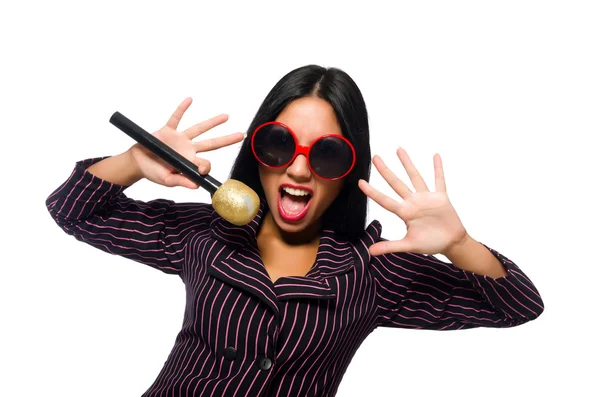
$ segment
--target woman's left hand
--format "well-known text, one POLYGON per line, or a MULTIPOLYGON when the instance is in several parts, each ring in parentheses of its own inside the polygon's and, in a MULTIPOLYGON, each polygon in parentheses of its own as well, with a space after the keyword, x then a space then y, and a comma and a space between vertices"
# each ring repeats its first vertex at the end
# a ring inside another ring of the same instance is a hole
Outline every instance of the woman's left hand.
POLYGON ((359 186, 365 194, 386 209, 395 214, 405 222, 407 229, 406 235, 402 240, 378 242, 372 245, 369 250, 372 256, 395 252, 411 252, 423 254, 445 254, 454 246, 467 239, 468 235, 454 208, 450 202, 447 194, 441 158, 439 154, 434 154, 435 184, 435 191, 431 192, 420 174, 413 164, 405 150, 398 148, 397 153, 416 191, 411 190, 387 167, 379 156, 373 157, 373 163, 379 172, 392 188, 403 200, 402 202, 393 199, 375 189, 367 181, 359 180, 359 186))

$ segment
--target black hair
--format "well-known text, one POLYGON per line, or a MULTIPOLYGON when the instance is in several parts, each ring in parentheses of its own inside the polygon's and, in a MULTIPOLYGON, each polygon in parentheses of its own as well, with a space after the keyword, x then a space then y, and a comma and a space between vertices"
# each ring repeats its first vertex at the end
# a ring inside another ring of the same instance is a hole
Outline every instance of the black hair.
POLYGON ((371 160, 370 141, 367 110, 362 94, 353 79, 345 72, 337 68, 327 68, 317 65, 306 65, 293 70, 281 78, 270 91, 259 108, 247 131, 248 137, 243 144, 232 168, 230 178, 243 182, 255 191, 261 199, 265 201, 265 196, 259 176, 259 164, 254 156, 250 145, 251 135, 257 127, 263 123, 275 120, 288 104, 297 99, 304 97, 317 97, 326 101, 332 106, 343 135, 354 145, 356 153, 356 162, 352 171, 344 178, 345 182, 340 193, 323 215, 323 227, 335 231, 338 236, 354 242, 365 230, 367 213, 367 198, 357 185, 360 178, 369 181, 371 160))

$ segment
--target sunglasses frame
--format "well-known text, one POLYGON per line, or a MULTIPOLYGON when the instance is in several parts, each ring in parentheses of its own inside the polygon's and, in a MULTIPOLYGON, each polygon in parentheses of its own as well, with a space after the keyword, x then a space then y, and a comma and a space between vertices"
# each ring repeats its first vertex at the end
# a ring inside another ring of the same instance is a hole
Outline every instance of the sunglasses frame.
POLYGON ((326 134, 321 136, 313 141, 307 146, 299 144, 296 134, 291 128, 283 123, 275 121, 269 121, 271 122, 266 122, 258 126, 253 132, 251 140, 251 148, 255 158, 263 165, 270 168, 282 168, 287 167, 294 162, 297 156, 301 154, 304 155, 307 160, 308 165, 312 173, 318 177, 325 180, 336 180, 341 179, 348 175, 354 168, 356 161, 356 155, 355 148, 349 140, 343 136, 338 134, 326 134), (322 139, 328 137, 334 137, 343 140, 350 148, 352 152, 352 163, 348 170, 341 176, 333 178, 325 178, 315 172, 310 162, 309 155, 310 151, 316 143, 322 139), (265 163, 260 159, 255 150, 254 140, 257 132, 262 128, 268 125, 272 125, 273 124, 278 125, 286 129, 293 137, 295 145, 295 152, 288 162, 280 166, 273 166, 265 163))

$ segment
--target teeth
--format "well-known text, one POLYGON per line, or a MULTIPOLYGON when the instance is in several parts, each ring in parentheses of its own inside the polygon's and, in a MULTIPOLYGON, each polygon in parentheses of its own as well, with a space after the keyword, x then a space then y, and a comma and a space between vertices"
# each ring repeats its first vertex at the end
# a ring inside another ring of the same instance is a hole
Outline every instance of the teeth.
POLYGON ((303 189, 296 189, 288 187, 283 187, 283 190, 287 193, 291 195, 298 196, 305 196, 310 194, 309 191, 307 191, 303 189))

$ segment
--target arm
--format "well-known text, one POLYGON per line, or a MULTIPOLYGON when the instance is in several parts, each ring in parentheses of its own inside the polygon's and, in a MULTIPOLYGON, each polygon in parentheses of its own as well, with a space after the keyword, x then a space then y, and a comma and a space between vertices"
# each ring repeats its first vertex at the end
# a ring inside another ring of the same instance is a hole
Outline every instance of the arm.
POLYGON ((529 278, 510 260, 496 251, 470 238, 448 198, 441 158, 437 152, 434 156, 435 190, 431 191, 405 151, 399 147, 397 153, 414 186, 414 191, 410 190, 376 155, 373 161, 377 169, 388 183, 403 200, 399 202, 374 189, 368 182, 361 180, 358 184, 366 195, 403 220, 407 227, 407 234, 402 240, 388 241, 378 235, 369 235, 369 241, 364 241, 370 253, 371 272, 377 290, 378 326, 443 330, 482 327, 513 327, 537 318, 544 311, 544 305, 539 293, 529 278), (434 257, 435 252, 444 254, 452 263, 441 261, 434 257))
POLYGON ((186 237, 195 230, 207 229, 212 208, 209 204, 199 203, 176 203, 170 200, 160 199, 144 202, 129 198, 122 192, 139 178, 135 172, 127 172, 127 159, 120 155, 119 156, 88 159, 77 162, 69 178, 54 191, 46 200, 46 206, 51 216, 63 231, 79 240, 103 251, 130 259, 153 267, 166 273, 177 274, 182 270, 186 237), (96 172, 99 176, 93 174, 90 170, 96 172))
POLYGON ((91 163, 86 169, 90 173, 99 178, 107 182, 117 185, 128 187, 142 179, 143 176, 141 171, 132 157, 131 150, 127 151, 115 156, 107 156, 91 163))
POLYGON ((459 269, 476 273, 480 275, 485 275, 494 279, 507 276, 508 274, 502 263, 496 256, 492 254, 490 250, 467 234, 464 239, 452 246, 448 251, 441 253, 445 256, 459 269))
MULTIPOLYGON (((480 327, 504 328, 517 326, 540 316, 544 309, 544 304, 534 284, 514 262, 488 246, 480 244, 501 266, 506 275, 496 278, 472 271, 476 268, 484 269, 486 265, 481 266, 465 264, 461 265, 471 266, 470 270, 462 269, 451 263, 444 262, 432 256, 406 252, 385 254, 371 257, 371 271, 376 283, 379 314, 378 326, 404 328, 415 328, 433 330, 453 330, 480 327)), ((458 257, 470 263, 467 256, 458 257)))

